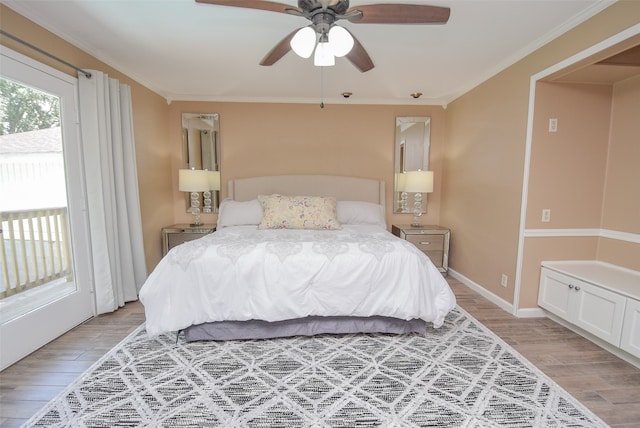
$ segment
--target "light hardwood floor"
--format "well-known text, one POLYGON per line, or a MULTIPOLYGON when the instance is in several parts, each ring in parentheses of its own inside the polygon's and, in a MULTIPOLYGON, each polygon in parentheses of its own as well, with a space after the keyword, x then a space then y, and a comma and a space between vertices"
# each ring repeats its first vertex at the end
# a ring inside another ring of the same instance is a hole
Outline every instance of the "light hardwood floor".
MULTIPOLYGON (((473 291, 453 279, 448 279, 458 299, 458 304, 493 331, 611 426, 618 428, 640 427, 640 370, 623 361, 547 318, 519 319, 512 316, 473 291)), ((132 302, 114 313, 96 317, 86 322, 0 373, 0 426, 4 428, 18 427, 115 345, 144 321, 144 311, 140 302, 132 302)))

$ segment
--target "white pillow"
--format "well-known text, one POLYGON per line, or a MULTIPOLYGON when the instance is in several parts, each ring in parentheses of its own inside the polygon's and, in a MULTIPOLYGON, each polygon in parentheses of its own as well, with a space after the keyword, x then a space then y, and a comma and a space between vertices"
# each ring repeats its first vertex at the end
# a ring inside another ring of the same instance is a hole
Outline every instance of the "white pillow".
POLYGON ((217 225, 218 229, 231 226, 248 225, 257 225, 261 222, 263 215, 262 207, 257 199, 246 201, 237 201, 227 198, 220 202, 217 225))
POLYGON ((356 201, 337 201, 337 216, 338 220, 341 224, 362 225, 378 225, 386 229, 386 221, 384 213, 384 206, 377 204, 368 202, 356 201))

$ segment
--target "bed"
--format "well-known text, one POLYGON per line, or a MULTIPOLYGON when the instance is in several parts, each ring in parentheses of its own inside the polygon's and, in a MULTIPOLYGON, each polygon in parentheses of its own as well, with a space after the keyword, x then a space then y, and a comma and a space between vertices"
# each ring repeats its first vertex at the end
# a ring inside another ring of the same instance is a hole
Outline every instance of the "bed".
POLYGON ((351 177, 297 175, 244 178, 228 181, 228 198, 221 202, 217 231, 199 239, 176 246, 159 262, 141 289, 140 298, 145 308, 147 332, 151 335, 184 330, 186 341, 252 339, 332 333, 374 332, 395 333, 424 332, 427 321, 438 328, 449 311, 455 307, 455 297, 442 275, 424 254, 408 242, 389 233, 385 223, 385 186, 383 181, 351 177))

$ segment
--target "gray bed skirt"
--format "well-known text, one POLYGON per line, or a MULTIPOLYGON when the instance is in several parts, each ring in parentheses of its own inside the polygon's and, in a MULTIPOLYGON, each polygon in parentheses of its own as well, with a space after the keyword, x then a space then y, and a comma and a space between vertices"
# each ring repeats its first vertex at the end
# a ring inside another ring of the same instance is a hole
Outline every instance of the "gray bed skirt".
POLYGON ((364 317, 326 317, 312 316, 303 318, 273 322, 259 320, 239 321, 225 321, 193 325, 183 330, 187 341, 218 340, 267 339, 276 337, 309 336, 321 334, 378 333, 404 334, 409 333, 425 333, 426 322, 420 319, 404 320, 382 316, 364 317))

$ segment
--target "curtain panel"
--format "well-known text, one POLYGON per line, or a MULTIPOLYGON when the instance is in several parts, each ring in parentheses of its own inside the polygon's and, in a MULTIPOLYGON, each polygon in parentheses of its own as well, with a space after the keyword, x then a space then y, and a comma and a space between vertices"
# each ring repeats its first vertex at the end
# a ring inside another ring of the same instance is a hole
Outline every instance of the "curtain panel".
POLYGON ((80 130, 82 141, 86 190, 88 205, 96 310, 97 314, 114 311, 129 301, 136 300, 140 288, 146 279, 147 271, 144 254, 137 173, 130 87, 99 71, 90 70, 91 78, 79 73, 80 130))

